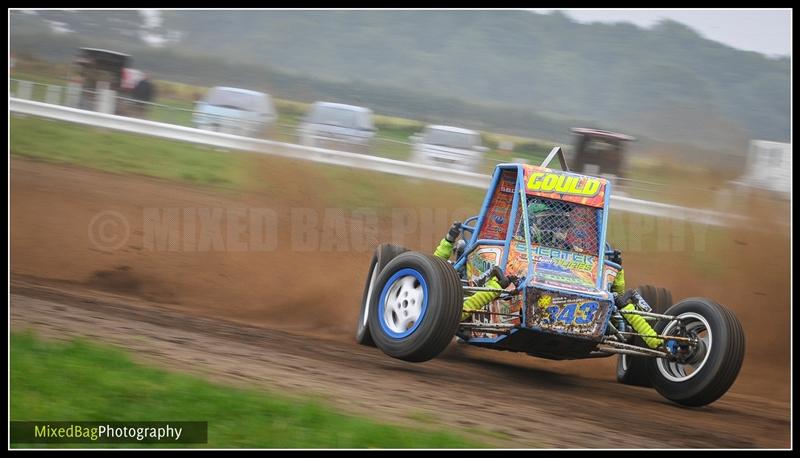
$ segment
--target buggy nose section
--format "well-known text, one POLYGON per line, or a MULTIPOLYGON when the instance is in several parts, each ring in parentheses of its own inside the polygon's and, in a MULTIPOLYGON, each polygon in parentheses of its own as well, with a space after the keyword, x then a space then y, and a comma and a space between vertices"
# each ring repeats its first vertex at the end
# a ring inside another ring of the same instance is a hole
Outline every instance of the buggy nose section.
POLYGON ((540 290, 555 294, 573 295, 587 297, 600 301, 613 301, 613 295, 608 291, 596 288, 588 282, 579 286, 577 284, 555 283, 548 280, 542 281, 539 276, 534 273, 534 277, 526 282, 526 292, 530 292, 530 290, 540 290))
POLYGON ((576 293, 549 288, 535 282, 531 282, 526 286, 525 295, 525 326, 534 330, 562 335, 599 341, 605 333, 612 309, 611 295, 607 292, 598 290, 576 293))

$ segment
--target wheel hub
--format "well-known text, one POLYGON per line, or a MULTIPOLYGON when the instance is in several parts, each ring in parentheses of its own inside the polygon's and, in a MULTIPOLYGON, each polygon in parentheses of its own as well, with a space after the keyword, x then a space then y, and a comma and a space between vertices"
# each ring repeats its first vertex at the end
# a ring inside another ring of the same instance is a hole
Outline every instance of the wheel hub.
POLYGON ((684 364, 695 365, 701 362, 707 351, 706 342, 693 333, 691 333, 688 337, 692 338, 693 342, 691 344, 679 345, 676 357, 678 362, 684 364))
POLYGON ((672 358, 666 359, 659 359, 656 363, 659 371, 667 379, 674 382, 684 382, 695 376, 705 366, 713 341, 709 322, 702 316, 695 313, 686 313, 679 316, 667 325, 663 331, 664 335, 687 337, 693 340, 694 344, 689 345, 683 344, 675 345, 675 351, 672 358))
POLYGON ((398 334, 402 334, 412 330, 422 314, 422 308, 424 300, 424 290, 422 285, 418 279, 412 275, 405 275, 396 279, 389 288, 384 300, 383 320, 386 326, 393 332, 398 334))

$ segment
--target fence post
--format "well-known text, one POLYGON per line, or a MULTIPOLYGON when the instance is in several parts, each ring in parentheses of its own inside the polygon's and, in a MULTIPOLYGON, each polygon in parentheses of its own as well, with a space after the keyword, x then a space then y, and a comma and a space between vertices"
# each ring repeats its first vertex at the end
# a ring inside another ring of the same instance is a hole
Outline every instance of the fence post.
POLYGON ((110 83, 101 81, 97 85, 97 98, 95 110, 103 113, 114 114, 115 110, 115 91, 108 89, 110 83))
POLYGON ((17 97, 23 99, 30 100, 32 92, 32 82, 25 80, 19 80, 17 86, 17 97))
POLYGON ((69 82, 66 87, 66 96, 65 105, 71 107, 76 108, 80 106, 81 89, 82 89, 80 84, 73 82, 69 82))
POLYGON ((53 85, 48 85, 46 94, 45 98, 45 102, 50 104, 59 105, 61 98, 61 86, 53 85))

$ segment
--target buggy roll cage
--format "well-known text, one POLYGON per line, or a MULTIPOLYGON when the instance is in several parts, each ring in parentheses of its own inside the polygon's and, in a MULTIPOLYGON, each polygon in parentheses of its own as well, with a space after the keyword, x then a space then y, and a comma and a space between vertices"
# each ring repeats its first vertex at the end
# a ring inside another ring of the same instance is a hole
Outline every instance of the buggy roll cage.
MULTIPOLYGON (((512 226, 519 224, 516 220, 520 200, 524 201, 521 215, 524 224, 528 263, 528 271, 524 278, 525 283, 531 277, 533 265, 529 240, 530 230, 525 199, 527 195, 523 186, 525 169, 518 164, 499 164, 495 170, 489 190, 496 190, 504 170, 516 171, 517 175, 508 229, 505 240, 478 239, 478 223, 482 223, 486 217, 493 192, 487 193, 479 215, 468 218, 460 225, 462 240, 468 240, 467 245, 460 253, 453 266, 458 272, 463 272, 469 254, 480 246, 498 246, 504 249, 500 266, 507 266, 510 244, 515 232, 512 226), (470 233, 468 239, 465 233, 470 233)), ((604 335, 598 343, 596 349, 590 352, 586 357, 604 357, 616 354, 666 358, 668 354, 661 351, 625 343, 623 336, 613 325, 612 320, 622 320, 622 313, 638 315, 647 320, 660 319, 672 320, 677 317, 650 312, 638 311, 619 312, 613 304, 606 319, 604 334, 610 329, 613 335, 604 335)), ((605 191, 602 215, 598 215, 598 230, 600 237, 598 241, 598 274, 596 280, 597 293, 569 291, 552 285, 546 286, 547 290, 598 300, 609 300, 609 297, 602 298, 598 296, 611 293, 602 289, 603 265, 608 265, 621 270, 621 265, 608 259, 618 253, 606 240, 606 231, 609 202, 612 184, 607 182, 605 191)), ((526 318, 523 314, 521 326, 499 326, 489 331, 498 337, 481 337, 470 339, 470 343, 493 345, 525 326, 526 318)), ((557 157, 562 170, 570 173, 563 151, 560 147, 554 147, 539 166, 545 168, 557 157)), ((476 293, 487 288, 463 286, 466 293, 476 293)), ((668 338, 659 334, 659 338, 668 338)))
MULTIPOLYGON (((504 248, 500 266, 506 266, 510 250, 509 248, 515 231, 511 228, 519 223, 516 220, 520 200, 524 201, 526 195, 524 189, 520 184, 524 181, 524 170, 519 164, 509 163, 498 165, 493 175, 489 189, 494 190, 497 186, 504 170, 514 170, 517 174, 515 189, 510 215, 509 227, 505 240, 483 239, 478 239, 478 228, 476 223, 484 221, 491 202, 492 193, 487 193, 481 208, 479 215, 468 218, 461 224, 461 237, 467 241, 467 245, 453 265, 456 270, 460 272, 464 269, 469 254, 479 246, 499 246, 504 248), (468 239, 465 233, 469 233, 468 239)), ((600 236, 597 257, 604 263, 609 263, 607 256, 613 253, 605 239, 605 230, 608 214, 607 210, 612 183, 607 182, 602 217, 598 216, 598 232, 600 236)), ((539 166, 546 169, 556 157, 563 171, 570 172, 562 147, 555 146, 539 166)), ((529 246, 528 241, 530 230, 526 206, 522 204, 522 213, 526 242, 529 246)), ((595 281, 597 290, 602 290, 602 268, 599 268, 595 281)), ((530 249, 527 250, 529 270, 533 265, 530 249)), ((574 291, 560 290, 565 293, 575 294, 574 291)), ((561 288, 551 287, 556 292, 561 288)), ((530 278, 530 270, 525 278, 530 278)), ((617 268, 617 263, 610 263, 617 268)))

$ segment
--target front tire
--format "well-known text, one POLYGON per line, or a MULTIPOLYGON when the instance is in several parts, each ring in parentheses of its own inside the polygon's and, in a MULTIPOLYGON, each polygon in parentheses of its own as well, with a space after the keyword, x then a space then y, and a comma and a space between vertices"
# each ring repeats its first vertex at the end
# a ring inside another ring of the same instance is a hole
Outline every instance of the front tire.
POLYGON ((362 345, 375 347, 375 344, 369 332, 368 319, 369 302, 374 291, 374 285, 380 273, 389 262, 400 254, 409 250, 401 246, 390 244, 381 244, 375 249, 367 275, 356 332, 356 341, 362 345))
MULTIPOLYGON (((635 386, 648 387, 652 387, 647 371, 647 363, 651 358, 646 357, 626 355, 622 354, 617 357, 616 377, 618 382, 623 384, 635 386)), ((672 304, 672 294, 668 289, 651 285, 642 285, 636 288, 641 296, 651 307, 653 312, 663 314, 672 304)), ((631 342, 638 346, 647 346, 640 337, 635 337, 631 342)))
POLYGON ((462 310, 463 294, 460 279, 450 264, 432 255, 409 251, 401 254, 394 259, 381 271, 375 284, 375 291, 370 300, 368 322, 370 333, 375 343, 385 354, 404 361, 420 362, 429 360, 440 354, 450 343, 457 330, 462 310))
MULTIPOLYGON (((745 351, 745 336, 741 324, 732 312, 714 301, 704 298, 689 298, 669 308, 666 313, 683 319, 688 334, 697 336, 701 343, 695 351, 689 355, 686 363, 670 362, 662 358, 654 358, 648 361, 648 374, 655 389, 664 397, 679 404, 687 406, 701 406, 709 404, 720 398, 733 384, 741 368, 745 351)), ((677 330, 677 321, 662 320, 656 324, 655 331, 669 335, 677 330)))

